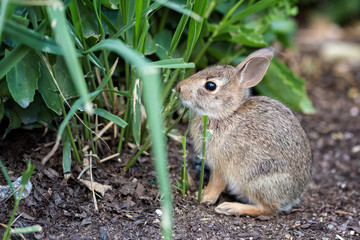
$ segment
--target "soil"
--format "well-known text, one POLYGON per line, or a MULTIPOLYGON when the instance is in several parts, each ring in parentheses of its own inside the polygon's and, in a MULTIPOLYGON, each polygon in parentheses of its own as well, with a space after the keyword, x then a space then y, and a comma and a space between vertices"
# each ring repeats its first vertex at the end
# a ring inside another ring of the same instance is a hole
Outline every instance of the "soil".
MULTIPOLYGON (((310 139, 313 151, 313 178, 299 205, 289 213, 282 213, 275 217, 260 216, 255 218, 251 217, 224 216, 215 213, 214 206, 206 206, 197 204, 194 190, 184 200, 179 191, 173 188, 174 221, 174 230, 173 235, 175 239, 338 239, 360 239, 360 110, 360 65, 343 60, 336 62, 325 60, 320 53, 321 45, 326 39, 317 43, 302 42, 307 34, 299 30, 299 51, 288 51, 282 52, 283 59, 301 76, 307 79, 307 87, 309 95, 317 111, 314 115, 297 114, 310 139)), ((99 211, 95 210, 92 194, 77 178, 82 169, 80 164, 74 162, 70 179, 65 181, 62 174, 61 151, 44 166, 39 162, 51 149, 44 145, 54 140, 54 134, 50 133, 43 135, 42 131, 12 131, 4 141, 0 142, 0 157, 12 179, 16 179, 26 167, 27 162, 30 158, 36 169, 31 179, 33 186, 31 194, 20 202, 14 227, 20 227, 40 224, 44 230, 39 233, 25 234, 26 239, 161 239, 160 219, 159 214, 160 204, 155 173, 151 158, 143 154, 128 172, 124 172, 123 166, 134 150, 128 147, 121 156, 122 161, 112 160, 98 165, 93 171, 94 181, 112 186, 112 190, 107 191, 103 197, 96 197, 99 211)), ((170 167, 171 185, 179 180, 182 161, 182 149, 178 142, 170 140, 168 146, 170 167)), ((0 203, 0 223, 7 224, 15 202, 11 200, 0 203)), ((198 166, 195 154, 190 152, 188 159, 190 174, 195 181, 196 187, 199 176, 198 166)), ((348 41, 357 38, 343 30, 348 41)), ((186 124, 177 127, 182 133, 186 128, 186 124)), ((232 197, 223 194, 219 202, 232 197)), ((5 181, 1 174, 0 185, 6 185, 5 181)), ((0 226, 0 235, 4 233, 4 228, 0 226)), ((18 235, 13 239, 21 239, 18 235)))

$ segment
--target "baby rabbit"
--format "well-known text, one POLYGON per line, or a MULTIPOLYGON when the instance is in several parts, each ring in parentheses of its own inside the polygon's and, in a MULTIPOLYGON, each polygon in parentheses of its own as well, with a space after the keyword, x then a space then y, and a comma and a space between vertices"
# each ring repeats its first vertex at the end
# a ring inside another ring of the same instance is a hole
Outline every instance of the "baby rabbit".
POLYGON ((176 88, 184 105, 191 110, 190 132, 196 152, 200 155, 202 147, 201 135, 203 131, 202 114, 208 115, 208 129, 212 131, 212 137, 207 141, 206 154, 206 160, 210 170, 210 177, 208 185, 204 189, 201 203, 214 204, 222 192, 227 186, 231 193, 246 203, 230 202, 223 202, 215 208, 216 212, 228 215, 274 215, 281 211, 289 211, 299 200, 310 178, 312 157, 309 141, 299 122, 290 110, 278 101, 264 96, 249 97, 249 88, 258 84, 264 76, 269 66, 274 52, 268 48, 263 48, 251 54, 235 68, 231 66, 211 66, 178 83, 176 88))

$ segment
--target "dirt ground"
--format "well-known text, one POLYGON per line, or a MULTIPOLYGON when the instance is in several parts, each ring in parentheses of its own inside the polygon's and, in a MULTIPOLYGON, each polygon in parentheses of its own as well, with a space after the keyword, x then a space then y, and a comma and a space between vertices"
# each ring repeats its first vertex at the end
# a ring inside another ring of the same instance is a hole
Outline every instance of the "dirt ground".
MULTIPOLYGON (((307 115, 297 114, 310 139, 314 156, 312 180, 299 206, 290 213, 272 217, 261 216, 256 218, 248 217, 224 216, 215 213, 213 206, 206 206, 197 204, 194 190, 186 199, 182 199, 180 193, 173 187, 174 221, 174 239, 353 239, 360 239, 360 77, 360 64, 343 59, 339 61, 330 61, 322 51, 327 40, 359 42, 360 28, 339 29, 329 23, 321 22, 308 28, 300 28, 298 38, 299 50, 281 52, 281 57, 301 76, 307 79, 307 89, 317 111, 316 115, 307 115), (316 28, 323 29, 320 24, 326 24, 328 32, 318 32, 316 28)), ((28 239, 161 239, 160 222, 158 212, 160 205, 154 170, 151 158, 143 154, 135 165, 127 172, 123 172, 123 165, 129 158, 133 150, 129 148, 121 155, 122 162, 113 160, 100 164, 93 172, 95 181, 112 186, 112 190, 106 192, 103 198, 97 198, 99 210, 95 211, 91 193, 77 178, 82 169, 81 164, 74 164, 71 178, 67 181, 63 180, 60 152, 44 166, 39 163, 50 149, 44 145, 54 140, 54 134, 42 135, 42 131, 13 131, 5 140, 0 142, 0 157, 14 181, 26 167, 27 160, 31 159, 36 168, 32 178, 33 190, 29 197, 21 201, 14 227, 20 227, 38 224, 43 227, 43 232, 24 235, 28 239)), ((172 140, 168 144, 170 167, 170 173, 172 184, 179 180, 182 161, 182 150, 180 144, 172 140)), ((0 223, 7 224, 14 202, 11 200, 0 203, 0 223)), ((194 153, 190 152, 188 161, 191 176, 197 181, 199 173, 194 153)), ((5 180, 1 174, 0 185, 5 185, 5 180)), ((220 202, 229 197, 223 193, 220 202)), ((187 127, 182 125, 178 127, 182 132, 187 127)), ((0 226, 0 235, 4 233, 4 228, 0 226)), ((13 239, 21 239, 18 235, 13 239)))

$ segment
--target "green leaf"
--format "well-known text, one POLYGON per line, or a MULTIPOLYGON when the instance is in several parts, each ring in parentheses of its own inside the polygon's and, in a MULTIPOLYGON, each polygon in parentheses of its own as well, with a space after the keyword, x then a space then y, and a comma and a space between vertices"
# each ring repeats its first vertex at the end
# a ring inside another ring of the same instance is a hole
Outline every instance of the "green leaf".
POLYGON ((231 25, 236 22, 239 21, 243 20, 246 17, 255 13, 259 12, 276 4, 284 0, 262 0, 260 1, 259 1, 237 14, 233 15, 225 25, 231 25))
POLYGON ((287 34, 295 32, 297 25, 294 19, 277 19, 271 21, 271 26, 272 30, 278 33, 287 34))
POLYGON ((305 81, 301 78, 297 77, 286 65, 281 62, 276 58, 273 59, 267 73, 262 81, 256 87, 257 91, 262 95, 266 95, 281 101, 286 105, 297 111, 299 111, 308 114, 312 114, 316 112, 310 101, 306 93, 305 87, 304 85, 305 81))
MULTIPOLYGON (((182 33, 183 35, 184 30, 189 18, 189 15, 183 14, 178 25, 174 34, 172 40, 170 44, 170 55, 174 55, 173 54, 177 47, 181 38, 182 33)), ((190 10, 192 7, 192 5, 189 0, 188 0, 185 8, 190 11, 190 10)))
POLYGON ((22 174, 21 185, 23 185, 23 186, 27 184, 27 183, 30 179, 32 175, 35 168, 32 164, 31 166, 31 160, 29 160, 27 167, 27 168, 22 174))
POLYGON ((204 20, 204 16, 206 12, 206 9, 208 0, 203 0, 201 1, 195 1, 194 5, 193 12, 197 14, 201 17, 201 21, 196 20, 192 18, 190 21, 189 26, 189 31, 188 36, 187 47, 185 57, 184 56, 185 61, 188 61, 192 53, 201 32, 204 20))
POLYGON ((117 0, 101 0, 101 4, 107 8, 108 8, 112 10, 117 10, 119 5, 119 1, 117 0))
MULTIPOLYGON (((48 108, 52 109, 56 114, 60 115, 60 111, 61 107, 58 96, 59 95, 59 91, 55 84, 53 79, 48 69, 42 60, 40 70, 41 68, 41 75, 39 79, 39 91, 42 97, 48 108)), ((63 57, 58 57, 57 62, 55 66, 55 74, 57 78, 56 80, 59 87, 64 97, 68 99, 77 96, 77 93, 72 82, 71 77, 69 73, 66 68, 66 66, 63 57)))
POLYGON ((0 79, 1 79, 14 67, 30 52, 31 48, 28 47, 22 44, 20 44, 8 54, 6 54, 6 56, 0 60, 0 79))
POLYGON ((119 126, 124 128, 125 127, 128 125, 124 120, 117 116, 103 109, 97 108, 95 108, 94 111, 95 114, 100 116, 112 122, 113 122, 119 126))
POLYGON ((38 79, 40 76, 40 62, 39 64, 40 58, 36 53, 32 51, 24 57, 22 61, 17 64, 7 73, 6 78, 9 90, 13 98, 21 107, 25 108, 29 106, 29 105, 34 99, 35 92, 38 88, 38 79))
POLYGON ((47 6, 46 9, 50 19, 50 23, 53 30, 55 34, 56 41, 61 48, 64 54, 64 58, 68 69, 72 78, 73 83, 81 97, 84 99, 85 105, 85 110, 88 114, 92 112, 92 106, 90 102, 90 98, 88 92, 87 87, 82 69, 76 55, 75 47, 67 26, 67 22, 65 16, 65 9, 63 3, 57 0, 53 6, 47 6))
POLYGON ((17 113, 13 110, 5 107, 4 115, 8 118, 10 122, 8 126, 5 131, 4 135, 2 136, 3 140, 9 132, 14 129, 20 128, 21 126, 21 120, 17 113))
POLYGON ((63 166, 63 173, 66 174, 70 173, 71 171, 71 160, 72 162, 71 155, 71 143, 69 135, 67 131, 65 131, 63 135, 63 152, 62 150, 63 156, 63 162, 62 160, 63 166))
POLYGON ((13 21, 8 21, 5 25, 4 32, 10 37, 32 48, 42 51, 50 53, 59 55, 63 54, 60 47, 57 45, 55 40, 47 36, 45 36, 33 30, 27 28, 13 21))
POLYGON ((192 63, 185 63, 183 58, 176 58, 174 59, 166 59, 153 62, 149 65, 151 65, 157 68, 174 68, 172 69, 179 68, 183 69, 186 68, 195 68, 195 64, 191 62, 192 63))
POLYGON ((236 26, 238 31, 234 32, 230 32, 231 37, 230 41, 236 43, 240 43, 245 46, 252 47, 263 47, 267 46, 267 44, 264 40, 262 34, 258 33, 253 29, 240 25, 241 26, 236 26))
POLYGON ((173 33, 167 29, 163 29, 162 31, 155 35, 153 40, 156 44, 156 55, 161 59, 167 59, 169 58, 169 54, 170 44, 169 40, 173 35, 173 33))

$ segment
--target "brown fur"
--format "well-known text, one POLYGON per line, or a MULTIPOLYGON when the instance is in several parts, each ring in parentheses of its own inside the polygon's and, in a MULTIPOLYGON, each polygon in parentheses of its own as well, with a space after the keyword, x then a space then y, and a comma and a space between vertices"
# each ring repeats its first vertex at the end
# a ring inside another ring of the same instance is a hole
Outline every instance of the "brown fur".
POLYGON ((251 204, 233 203, 225 202, 216 207, 215 211, 223 214, 250 215, 270 215, 275 214, 280 210, 289 210, 298 200, 305 189, 310 178, 311 160, 312 159, 309 141, 300 124, 291 111, 281 103, 268 97, 249 97, 247 88, 242 87, 255 85, 261 80, 266 71, 273 54, 266 49, 253 53, 236 68, 229 66, 216 66, 207 68, 180 82, 177 87, 184 105, 188 106, 193 113, 190 126, 190 133, 196 150, 200 155, 202 148, 202 142, 201 138, 203 129, 201 114, 209 114, 208 129, 213 133, 207 144, 206 160, 211 172, 210 180, 204 191, 202 203, 214 204, 227 185, 229 190, 239 198, 248 200, 251 204), (209 91, 204 88, 206 81, 213 81, 217 86, 216 91, 209 91), (259 76, 254 76, 258 64, 263 64, 259 67, 264 73, 260 72, 259 76), (247 80, 248 76, 251 80, 247 80))

